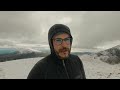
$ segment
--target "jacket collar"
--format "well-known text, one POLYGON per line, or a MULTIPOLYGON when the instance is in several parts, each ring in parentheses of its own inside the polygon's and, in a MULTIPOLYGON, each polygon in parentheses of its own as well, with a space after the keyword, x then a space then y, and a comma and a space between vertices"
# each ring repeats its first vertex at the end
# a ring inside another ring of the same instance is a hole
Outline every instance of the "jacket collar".
MULTIPOLYGON (((56 55, 52 54, 51 53, 52 61, 56 63, 56 64, 63 65, 62 59, 58 58, 56 55)), ((66 59, 64 59, 65 64, 69 59, 69 57, 66 59)))

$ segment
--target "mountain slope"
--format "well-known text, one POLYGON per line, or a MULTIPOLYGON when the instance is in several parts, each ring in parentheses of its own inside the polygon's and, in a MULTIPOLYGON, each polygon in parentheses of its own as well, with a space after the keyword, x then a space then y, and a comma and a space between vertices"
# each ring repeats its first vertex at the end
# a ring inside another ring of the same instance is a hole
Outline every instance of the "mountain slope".
POLYGON ((100 60, 110 64, 116 64, 120 63, 120 45, 113 47, 104 51, 99 51, 101 52, 96 53, 96 57, 99 58, 100 58, 100 60))

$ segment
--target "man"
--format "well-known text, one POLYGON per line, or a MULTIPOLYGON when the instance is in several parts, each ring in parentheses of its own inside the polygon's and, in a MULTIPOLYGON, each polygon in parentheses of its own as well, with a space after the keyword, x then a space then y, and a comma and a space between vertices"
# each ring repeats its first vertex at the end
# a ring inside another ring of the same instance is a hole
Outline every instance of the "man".
POLYGON ((70 31, 69 27, 65 26, 67 25, 60 24, 56 24, 52 26, 49 31, 48 35, 48 39, 51 51, 51 54, 39 61, 38 61, 30 72, 27 78, 28 79, 86 79, 86 78, 82 62, 78 56, 74 55, 72 55, 70 54, 72 43, 73 38, 70 31))

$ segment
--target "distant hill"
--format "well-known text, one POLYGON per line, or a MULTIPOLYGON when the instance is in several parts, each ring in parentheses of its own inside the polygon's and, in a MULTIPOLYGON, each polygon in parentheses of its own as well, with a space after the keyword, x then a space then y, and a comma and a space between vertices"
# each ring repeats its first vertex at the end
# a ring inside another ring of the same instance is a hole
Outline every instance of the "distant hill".
POLYGON ((83 55, 91 55, 93 53, 91 52, 71 52, 71 54, 82 56, 83 55))
POLYGON ((116 46, 111 48, 103 51, 101 51, 97 53, 96 52, 96 57, 94 58, 100 58, 101 61, 111 64, 116 64, 120 63, 120 45, 118 45, 116 46))
MULTIPOLYGON (((44 57, 50 54, 50 51, 48 50, 44 50, 42 49, 38 51, 33 49, 29 49, 19 48, 1 48, 0 51, 0 62, 4 62, 7 61, 20 59, 29 58, 40 57, 44 57)), ((80 55, 85 55, 85 54, 89 55, 92 53, 90 52, 71 52, 72 54, 82 56, 80 55)))
POLYGON ((28 58, 41 57, 43 57, 49 54, 49 52, 39 52, 27 49, 19 48, 15 49, 17 48, 11 48, 13 49, 7 48, 2 49, 4 48, 0 49, 0 53, 1 51, 0 56, 0 62, 8 61, 13 60, 21 59, 28 58))

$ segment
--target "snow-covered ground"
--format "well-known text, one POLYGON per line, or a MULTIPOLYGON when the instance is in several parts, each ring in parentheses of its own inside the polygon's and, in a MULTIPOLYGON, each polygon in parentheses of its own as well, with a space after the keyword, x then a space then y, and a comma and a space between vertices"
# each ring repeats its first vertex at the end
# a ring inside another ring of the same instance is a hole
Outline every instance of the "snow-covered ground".
MULTIPOLYGON (((120 64, 112 65, 109 64, 101 61, 99 59, 95 59, 91 56, 85 55, 80 57, 83 63, 86 75, 86 78, 89 79, 120 79, 120 64)), ((41 59, 43 58, 28 58, 30 59, 26 59, 16 60, 4 62, 0 62, 0 79, 26 79, 28 75, 28 74, 32 68, 35 64, 37 62, 41 59)))
POLYGON ((94 59, 94 57, 92 56, 84 55, 82 56, 81 57, 81 58, 83 62, 84 67, 87 79, 120 79, 120 64, 111 65, 107 63, 103 62, 100 60, 98 59, 100 58, 94 59))
POLYGON ((26 79, 28 74, 36 62, 37 62, 42 58, 30 58, 28 59, 22 59, 10 61, 4 62, 0 62, 0 79, 26 79))

